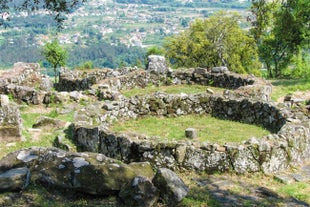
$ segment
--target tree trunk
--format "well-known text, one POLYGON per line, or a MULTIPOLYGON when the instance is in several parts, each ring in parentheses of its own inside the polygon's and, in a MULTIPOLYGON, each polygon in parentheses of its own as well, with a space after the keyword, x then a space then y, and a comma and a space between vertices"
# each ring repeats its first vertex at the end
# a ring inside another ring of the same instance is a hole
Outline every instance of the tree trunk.
POLYGON ((266 64, 268 75, 269 78, 273 78, 272 68, 271 68, 270 64, 266 64))
POLYGON ((55 79, 55 85, 57 82, 57 69, 58 68, 54 67, 54 71, 55 79))

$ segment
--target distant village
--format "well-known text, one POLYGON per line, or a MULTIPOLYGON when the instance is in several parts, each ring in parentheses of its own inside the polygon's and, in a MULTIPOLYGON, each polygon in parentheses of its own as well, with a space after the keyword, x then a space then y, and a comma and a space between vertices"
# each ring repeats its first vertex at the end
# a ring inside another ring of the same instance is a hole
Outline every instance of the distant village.
MULTIPOLYGON (((197 18, 203 18, 213 13, 216 9, 204 8, 174 8, 170 11, 166 11, 167 8, 157 5, 131 4, 121 4, 115 3, 111 0, 90 0, 83 6, 67 16, 68 18, 65 23, 64 28, 58 35, 59 42, 62 44, 78 44, 82 45, 89 40, 91 35, 95 35, 97 39, 104 39, 112 45, 115 44, 124 44, 129 47, 148 47, 152 41, 151 37, 164 39, 165 36, 176 34, 180 32, 189 26, 190 22, 197 18), (111 36, 115 36, 116 38, 111 38, 111 36)), ((42 45, 51 40, 50 35, 40 34, 35 36, 36 44, 42 45)), ((47 15, 46 11, 35 11, 35 15, 47 15)), ((15 16, 21 17, 30 15, 30 13, 22 12, 15 16)), ((22 30, 22 28, 14 28, 17 30, 22 30)), ((246 0, 238 0, 242 2, 246 0)))

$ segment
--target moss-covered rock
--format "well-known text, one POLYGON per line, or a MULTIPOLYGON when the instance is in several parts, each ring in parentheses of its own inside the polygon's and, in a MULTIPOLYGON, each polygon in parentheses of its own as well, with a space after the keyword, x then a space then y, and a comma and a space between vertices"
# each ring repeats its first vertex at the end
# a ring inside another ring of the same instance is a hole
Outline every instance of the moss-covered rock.
POLYGON ((101 154, 91 153, 71 153, 55 148, 45 148, 33 147, 35 148, 24 149, 8 155, 0 161, 0 173, 12 169, 19 167, 27 167, 31 172, 33 180, 42 183, 46 186, 53 188, 69 189, 95 195, 106 195, 114 192, 118 192, 124 184, 129 183, 135 176, 142 176, 152 180, 154 175, 151 165, 146 162, 126 164, 114 159, 105 156, 101 154))

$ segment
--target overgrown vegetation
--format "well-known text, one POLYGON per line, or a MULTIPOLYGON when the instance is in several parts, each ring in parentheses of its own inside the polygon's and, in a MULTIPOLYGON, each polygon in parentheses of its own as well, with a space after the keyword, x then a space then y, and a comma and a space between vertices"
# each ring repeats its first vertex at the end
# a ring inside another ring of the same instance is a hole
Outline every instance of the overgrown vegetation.
POLYGON ((310 35, 309 31, 310 15, 310 2, 306 0, 269 1, 263 0, 252 0, 251 12, 253 16, 249 18, 249 19, 253 26, 250 31, 256 40, 259 50, 260 60, 264 63, 270 78, 289 77, 305 77, 305 75, 309 76, 309 67, 310 63, 309 58, 309 45, 310 35))

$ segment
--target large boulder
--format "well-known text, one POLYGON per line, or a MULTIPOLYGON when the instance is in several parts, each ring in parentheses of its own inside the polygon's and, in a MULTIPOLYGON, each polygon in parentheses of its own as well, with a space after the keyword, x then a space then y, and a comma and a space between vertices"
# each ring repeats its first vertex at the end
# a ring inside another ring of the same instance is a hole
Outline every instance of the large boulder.
POLYGON ((109 158, 101 154, 91 153, 73 153, 54 148, 33 147, 28 149, 23 149, 9 154, 0 161, 0 173, 2 173, 15 168, 26 167, 30 170, 33 180, 52 188, 68 189, 94 195, 105 195, 119 192, 124 184, 131 182, 134 177, 139 176, 147 177, 149 179, 153 179, 153 171, 151 165, 145 162, 137 163, 125 164, 117 160, 109 158))
POLYGON ((153 180, 153 184, 159 189, 160 193, 160 197, 167 206, 175 206, 180 202, 181 202, 184 197, 188 194, 189 190, 189 189, 185 184, 177 175, 177 174, 170 170, 166 168, 159 168, 153 180))
POLYGON ((159 192, 158 190, 148 178, 137 176, 129 183, 125 185, 124 185, 119 194, 119 196, 121 200, 123 206, 142 207, 150 207, 154 206, 157 202, 159 196, 159 192))

